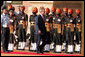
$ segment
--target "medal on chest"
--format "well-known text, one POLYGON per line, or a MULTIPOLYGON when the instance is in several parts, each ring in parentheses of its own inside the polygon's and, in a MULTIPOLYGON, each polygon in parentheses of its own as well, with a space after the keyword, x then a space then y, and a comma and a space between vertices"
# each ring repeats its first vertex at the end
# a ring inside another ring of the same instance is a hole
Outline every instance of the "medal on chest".
POLYGON ((24 17, 21 18, 24 19, 24 17))
POLYGON ((53 17, 53 20, 55 20, 55 17, 53 17))
POLYGON ((11 18, 10 21, 11 22, 13 23, 13 20, 11 18))
POLYGON ((61 22, 61 19, 58 19, 58 22, 61 22))
POLYGON ((70 22, 73 22, 73 20, 70 20, 70 22))
POLYGON ((46 19, 47 23, 49 20, 50 19, 46 19))
POLYGON ((80 22, 80 20, 77 21, 80 22))

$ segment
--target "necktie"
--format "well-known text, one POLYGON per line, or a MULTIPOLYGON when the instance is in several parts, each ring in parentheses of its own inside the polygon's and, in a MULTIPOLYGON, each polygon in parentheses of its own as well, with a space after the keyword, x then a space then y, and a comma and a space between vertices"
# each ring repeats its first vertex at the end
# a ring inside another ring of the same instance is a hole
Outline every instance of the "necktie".
POLYGON ((45 19, 43 15, 42 17, 45 22, 45 19))

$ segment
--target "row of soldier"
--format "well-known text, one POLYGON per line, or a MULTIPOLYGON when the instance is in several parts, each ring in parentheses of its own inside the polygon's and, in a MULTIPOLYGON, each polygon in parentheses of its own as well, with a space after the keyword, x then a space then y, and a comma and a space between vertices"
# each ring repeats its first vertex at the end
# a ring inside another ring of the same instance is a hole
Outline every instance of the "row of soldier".
MULTIPOLYGON (((43 15, 43 20, 40 20, 41 21, 44 21, 44 23, 42 22, 40 24, 38 19, 38 21, 35 21, 39 18, 37 17, 42 18, 38 16, 40 15, 37 15, 38 11, 38 10, 35 6, 32 11, 32 13, 34 14, 30 15, 30 20, 29 18, 30 24, 30 28, 31 34, 30 32, 29 47, 29 51, 37 51, 37 53, 43 53, 43 51, 47 52, 54 51, 54 53, 61 53, 63 51, 66 53, 74 53, 74 51, 78 53, 82 52, 81 51, 81 15, 80 17, 81 12, 78 8, 76 11, 76 17, 73 17, 73 9, 64 8, 63 10, 64 14, 62 14, 62 10, 58 8, 57 10, 54 6, 51 10, 52 14, 48 14, 50 13, 50 9, 48 8, 45 9, 44 7, 40 7, 39 11, 42 12, 44 12, 43 15), (39 39, 37 35, 36 37, 37 28, 35 27, 40 26, 36 24, 37 22, 41 25, 42 24, 44 25, 45 24, 45 28, 43 26, 42 26, 38 29, 42 29, 43 31, 43 27, 44 28, 44 31, 46 27, 46 31, 44 35, 42 35, 44 32, 39 31, 40 38, 44 38, 43 39, 39 39), (46 41, 46 43, 42 43, 46 45, 39 47, 40 45, 40 41, 42 42, 46 41), (76 36, 76 40, 75 38, 74 36, 76 36), (37 50, 40 49, 42 50, 37 50), (45 38, 47 39, 44 39, 45 38)), ((13 52, 14 46, 17 45, 17 49, 20 50, 24 50, 26 45, 26 34, 28 23, 28 17, 26 13, 24 13, 25 7, 23 6, 22 5, 19 9, 19 13, 16 14, 15 12, 15 8, 12 5, 8 6, 8 13, 7 10, 4 6, 3 10, 3 14, 1 16, 1 31, 2 35, 3 51, 6 52, 13 52), (18 41, 16 45, 15 43, 14 45, 14 41, 17 42, 13 39, 17 37, 15 36, 18 35, 18 41), (19 46, 20 43, 20 48, 19 46)), ((42 14, 40 14, 41 15, 42 17, 42 14)))

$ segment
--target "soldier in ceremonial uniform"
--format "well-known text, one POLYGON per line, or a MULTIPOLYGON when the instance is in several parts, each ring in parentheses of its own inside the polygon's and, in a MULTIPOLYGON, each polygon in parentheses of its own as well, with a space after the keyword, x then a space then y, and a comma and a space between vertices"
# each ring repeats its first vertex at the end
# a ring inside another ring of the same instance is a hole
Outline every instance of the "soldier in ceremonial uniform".
POLYGON ((9 52, 13 52, 14 44, 14 34, 13 34, 15 29, 16 29, 15 25, 16 27, 16 15, 14 13, 15 8, 14 10, 14 8, 10 8, 9 10, 9 14, 10 26, 10 35, 9 44, 8 48, 9 52))
POLYGON ((54 52, 57 53, 61 53, 61 46, 62 42, 60 41, 62 41, 61 34, 62 33, 61 30, 61 13, 62 13, 61 9, 57 8, 59 9, 56 9, 56 17, 55 17, 53 22, 54 22, 53 26, 54 30, 54 37, 53 35, 54 41, 54 52))
POLYGON ((35 6, 32 10, 32 14, 33 13, 30 17, 30 21, 29 19, 30 23, 30 25, 31 27, 30 26, 31 36, 29 42, 29 50, 36 51, 36 43, 35 30, 35 22, 38 11, 38 10, 35 6), (32 47, 31 48, 31 46, 32 46, 32 47))
POLYGON ((67 43, 68 41, 67 45, 68 43, 67 49, 67 53, 73 53, 74 49, 74 41, 73 43, 74 39, 74 19, 72 15, 73 13, 73 9, 69 9, 68 12, 68 14, 67 23, 68 21, 67 26, 68 35, 68 39, 67 43))
POLYGON ((77 53, 81 53, 81 28, 82 30, 81 26, 82 28, 81 22, 82 24, 81 16, 81 12, 78 8, 76 11, 76 13, 75 24, 76 32, 75 30, 76 35, 76 39, 75 52, 77 53))
MULTIPOLYGON (((25 7, 23 6, 20 7, 20 13, 17 15, 18 19, 17 17, 18 23, 18 36, 19 40, 20 48, 17 49, 21 50, 24 50, 25 49, 26 41, 26 31, 28 23, 28 17, 26 13, 24 13, 25 7)), ((19 46, 19 45, 18 44, 18 46, 19 46)))
POLYGON ((62 49, 65 53, 66 52, 67 40, 67 33, 68 35, 67 30, 67 22, 68 12, 68 8, 63 8, 63 11, 64 13, 62 17, 62 49))
POLYGON ((51 41, 50 34, 50 17, 49 12, 50 14, 50 9, 48 8, 46 8, 46 18, 45 16, 46 20, 45 18, 45 23, 47 34, 47 41, 48 41, 46 45, 45 46, 45 52, 49 52, 50 50, 50 45, 51 41))
POLYGON ((53 6, 51 10, 52 14, 50 14, 50 32, 51 40, 50 49, 53 50, 54 48, 54 41, 53 43, 54 37, 53 39, 54 30, 53 26, 54 22, 53 21, 56 15, 56 8, 54 7, 53 6))

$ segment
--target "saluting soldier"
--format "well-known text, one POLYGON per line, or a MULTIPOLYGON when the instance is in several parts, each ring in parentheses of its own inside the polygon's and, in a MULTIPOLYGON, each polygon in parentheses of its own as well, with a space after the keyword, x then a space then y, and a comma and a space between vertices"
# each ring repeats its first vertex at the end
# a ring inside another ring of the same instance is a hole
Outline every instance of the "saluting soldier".
POLYGON ((77 53, 81 53, 81 33, 82 29, 81 31, 82 27, 82 23, 81 16, 81 12, 78 8, 76 11, 76 12, 75 25, 76 30, 75 31, 76 35, 76 39, 75 52, 77 53))
POLYGON ((1 33, 3 38, 2 41, 3 48, 3 52, 8 52, 8 48, 9 38, 10 31, 9 28, 10 20, 9 22, 9 17, 7 13, 7 7, 5 6, 1 9, 3 9, 3 12, 1 16, 1 33))
POLYGON ((52 40, 54 40, 53 36, 54 32, 53 24, 54 24, 53 20, 55 19, 56 13, 56 8, 54 7, 52 7, 50 17, 50 33, 51 39, 50 50, 53 50, 54 48, 54 41, 52 40))
POLYGON ((51 41, 50 34, 50 17, 49 12, 50 14, 50 9, 48 8, 46 8, 46 18, 45 16, 46 20, 45 18, 45 23, 47 34, 46 33, 47 37, 47 44, 45 46, 45 52, 49 52, 50 50, 50 45, 51 41))
POLYGON ((26 41, 26 31, 28 23, 28 17, 26 13, 24 12, 25 8, 26 7, 22 6, 20 8, 20 13, 17 15, 18 19, 17 17, 18 23, 18 36, 19 40, 20 48, 17 49, 21 50, 24 50, 25 49, 26 41))
POLYGON ((55 17, 53 22, 54 22, 53 26, 54 30, 54 37, 53 35, 54 41, 54 52, 57 53, 61 53, 61 46, 62 42, 60 41, 62 41, 61 34, 62 33, 61 30, 62 26, 61 28, 61 19, 62 21, 61 17, 61 13, 62 13, 61 9, 57 8, 59 9, 56 9, 56 17, 55 17))
POLYGON ((32 13, 34 14, 30 15, 30 21, 29 19, 30 23, 30 25, 31 27, 30 26, 31 36, 29 42, 29 50, 32 51, 36 51, 36 43, 35 30, 35 24, 36 18, 38 11, 37 7, 35 7, 32 9, 32 13), (31 46, 32 46, 32 47, 31 48, 31 46))

